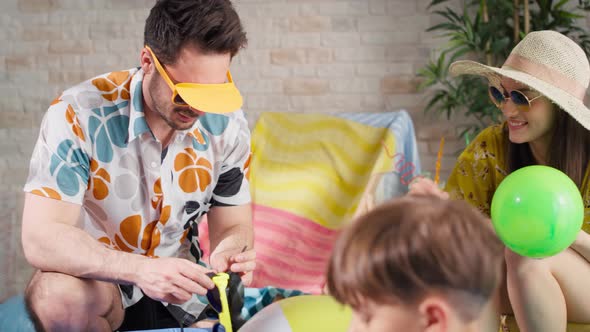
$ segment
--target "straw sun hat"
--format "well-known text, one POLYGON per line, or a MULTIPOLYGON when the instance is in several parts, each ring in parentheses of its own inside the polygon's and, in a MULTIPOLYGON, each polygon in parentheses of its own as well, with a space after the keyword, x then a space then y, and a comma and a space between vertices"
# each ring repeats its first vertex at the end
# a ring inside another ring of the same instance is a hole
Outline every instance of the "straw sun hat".
POLYGON ((463 60, 454 62, 450 67, 450 73, 455 76, 464 74, 481 75, 493 81, 498 79, 498 75, 507 77, 522 83, 539 92, 566 111, 584 127, 590 131, 590 110, 583 103, 590 80, 590 65, 586 54, 576 43, 561 33, 553 31, 537 31, 529 33, 521 42, 516 45, 501 68, 487 66, 473 61, 463 60))

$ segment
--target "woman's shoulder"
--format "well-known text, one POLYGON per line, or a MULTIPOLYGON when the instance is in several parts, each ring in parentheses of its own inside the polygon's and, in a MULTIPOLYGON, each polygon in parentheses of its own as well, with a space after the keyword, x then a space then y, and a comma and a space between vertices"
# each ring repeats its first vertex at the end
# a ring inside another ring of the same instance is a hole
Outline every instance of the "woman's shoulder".
POLYGON ((503 154, 505 148, 504 139, 504 124, 496 124, 488 127, 481 131, 471 143, 467 147, 464 152, 465 153, 473 154, 474 153, 482 153, 503 154))
POLYGON ((478 135, 467 147, 461 154, 459 158, 459 162, 480 163, 497 166, 503 165, 505 159, 506 149, 504 134, 504 124, 497 124, 486 128, 478 134, 478 135))
POLYGON ((502 142, 504 141, 505 123, 497 124, 488 127, 483 130, 478 134, 474 140, 474 142, 478 141, 479 142, 487 142, 492 143, 496 145, 502 146, 502 142))

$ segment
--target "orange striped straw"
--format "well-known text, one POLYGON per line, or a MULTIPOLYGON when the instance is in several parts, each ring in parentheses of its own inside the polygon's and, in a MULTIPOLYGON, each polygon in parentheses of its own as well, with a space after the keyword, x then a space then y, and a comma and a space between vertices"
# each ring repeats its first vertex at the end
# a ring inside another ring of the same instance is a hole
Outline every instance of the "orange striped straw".
POLYGON ((435 184, 438 184, 439 182, 440 170, 444 144, 444 137, 445 136, 441 137, 436 163, 435 176, 434 180, 435 184))

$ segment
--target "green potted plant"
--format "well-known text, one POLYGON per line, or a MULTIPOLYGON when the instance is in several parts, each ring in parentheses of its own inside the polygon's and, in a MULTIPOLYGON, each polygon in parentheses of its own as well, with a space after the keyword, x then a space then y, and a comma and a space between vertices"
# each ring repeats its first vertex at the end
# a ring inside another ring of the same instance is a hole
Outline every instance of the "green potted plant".
MULTIPOLYGON (((487 86, 479 82, 480 78, 470 76, 452 77, 448 76, 448 68, 453 61, 465 57, 494 66, 501 66, 511 50, 528 31, 547 30, 554 30, 565 34, 579 43, 586 53, 590 55, 590 36, 585 28, 581 27, 578 20, 585 17, 585 12, 590 10, 590 0, 562 0, 558 1, 548 0, 466 0, 462 2, 462 9, 458 11, 449 7, 434 10, 433 13, 443 19, 442 23, 437 24, 426 30, 438 32, 448 39, 448 43, 440 50, 437 58, 430 61, 417 73, 422 80, 419 89, 428 91, 430 95, 424 111, 444 114, 449 118, 454 114, 462 113, 471 120, 470 124, 459 128, 458 135, 472 137, 489 124, 497 122, 501 119, 501 112, 489 102, 487 86)), ((449 0, 432 0, 428 8, 436 7, 449 0)))

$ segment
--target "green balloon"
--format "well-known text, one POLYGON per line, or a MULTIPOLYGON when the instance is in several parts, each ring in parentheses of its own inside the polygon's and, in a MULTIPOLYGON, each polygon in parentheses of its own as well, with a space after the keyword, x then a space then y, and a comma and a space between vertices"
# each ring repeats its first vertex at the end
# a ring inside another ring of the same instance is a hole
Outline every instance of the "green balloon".
POLYGON ((512 173, 504 179, 498 187, 493 197, 491 207, 491 219, 497 234, 507 247, 513 251, 523 256, 538 258, 552 256, 571 246, 582 226, 584 215, 584 207, 582 197, 575 183, 565 174, 557 169, 546 166, 535 165, 522 168, 512 173))

